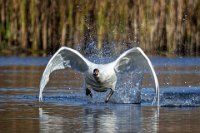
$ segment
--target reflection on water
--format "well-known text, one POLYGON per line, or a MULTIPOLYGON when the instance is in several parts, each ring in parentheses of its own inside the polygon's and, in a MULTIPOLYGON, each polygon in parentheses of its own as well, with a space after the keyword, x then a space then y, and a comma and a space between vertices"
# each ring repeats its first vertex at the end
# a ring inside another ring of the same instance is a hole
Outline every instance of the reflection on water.
POLYGON ((57 108, 53 111, 48 109, 43 108, 39 108, 40 122, 40 128, 46 132, 59 131, 61 128, 63 131, 76 132, 134 132, 150 132, 150 133, 158 131, 159 115, 158 117, 158 108, 154 107, 154 108, 143 107, 143 108, 139 105, 102 105, 98 106, 92 105, 88 107, 79 108, 71 106, 71 107, 57 108))
POLYGON ((39 128, 38 109, 39 108, 34 105, 36 103, 22 102, 14 102, 18 99, 13 100, 15 99, 9 98, 11 99, 6 101, 8 102, 0 102, 0 132, 5 133, 25 132, 33 133, 34 132, 39 132, 40 128, 39 128))
MULTIPOLYGON (((82 75, 69 69, 53 73, 44 93, 44 103, 38 104, 39 81, 44 69, 44 64, 28 65, 23 65, 23 60, 20 61, 21 64, 11 66, 10 64, 2 64, 1 59, 0 61, 0 126, 1 132, 9 133, 12 132, 26 132, 30 133, 37 132, 151 132, 199 132, 200 128, 200 106, 200 67, 199 60, 192 59, 191 65, 179 60, 168 60, 167 64, 163 64, 163 59, 159 59, 155 58, 154 63, 161 87, 161 102, 163 106, 159 107, 152 106, 151 104, 151 90, 143 89, 142 98, 142 104, 124 104, 96 102, 99 99, 93 100, 86 97, 82 88, 82 75)), ((144 80, 144 84, 143 87, 149 86, 149 81, 144 80)), ((94 96, 100 94, 96 93, 94 96)))

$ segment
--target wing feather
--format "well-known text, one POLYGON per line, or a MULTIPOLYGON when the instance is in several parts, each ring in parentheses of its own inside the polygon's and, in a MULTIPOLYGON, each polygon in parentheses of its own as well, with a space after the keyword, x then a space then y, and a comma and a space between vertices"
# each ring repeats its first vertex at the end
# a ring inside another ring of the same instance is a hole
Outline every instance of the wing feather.
POLYGON ((71 68, 76 70, 80 72, 84 72, 87 71, 88 67, 89 66, 91 62, 89 61, 85 58, 78 52, 77 51, 67 47, 61 47, 53 56, 49 61, 43 73, 40 83, 39 101, 42 101, 42 93, 45 87, 49 80, 49 77, 52 72, 56 70, 68 68, 71 68))

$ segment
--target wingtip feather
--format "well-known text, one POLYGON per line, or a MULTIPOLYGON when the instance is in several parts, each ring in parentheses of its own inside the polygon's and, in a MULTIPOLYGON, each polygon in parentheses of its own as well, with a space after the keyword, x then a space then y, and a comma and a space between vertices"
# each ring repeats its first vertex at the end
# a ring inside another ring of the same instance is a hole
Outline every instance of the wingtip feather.
POLYGON ((43 102, 43 98, 41 94, 39 96, 39 102, 43 102))

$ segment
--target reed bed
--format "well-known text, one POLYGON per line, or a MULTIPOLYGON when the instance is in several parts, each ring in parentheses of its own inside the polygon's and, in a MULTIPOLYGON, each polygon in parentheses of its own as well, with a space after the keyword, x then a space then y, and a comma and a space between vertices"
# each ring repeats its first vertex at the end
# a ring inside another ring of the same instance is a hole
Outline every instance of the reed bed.
POLYGON ((1 54, 14 54, 27 53, 32 55, 49 54, 56 51, 61 46, 68 46, 77 49, 84 49, 90 43, 95 42, 97 48, 101 49, 103 46, 115 43, 118 48, 127 47, 139 46, 147 52, 154 54, 170 55, 174 56, 179 55, 196 56, 200 55, 200 0, 0 0, 0 50, 1 54))

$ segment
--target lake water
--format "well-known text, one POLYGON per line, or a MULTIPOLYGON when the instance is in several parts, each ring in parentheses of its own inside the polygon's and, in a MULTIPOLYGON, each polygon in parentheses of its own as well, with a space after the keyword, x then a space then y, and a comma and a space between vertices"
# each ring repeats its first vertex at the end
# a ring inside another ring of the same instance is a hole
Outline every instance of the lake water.
POLYGON ((16 57, 0 57, 0 132, 6 133, 17 132, 26 132, 30 133, 35 132, 100 132, 104 133, 121 132, 145 132, 149 133, 156 132, 174 132, 179 133, 196 132, 200 132, 200 58, 175 58, 153 57, 151 59, 155 67, 156 72, 158 76, 161 91, 160 96, 160 107, 151 104, 154 94, 151 87, 151 83, 144 80, 142 92, 142 104, 126 104, 112 101, 108 103, 104 103, 101 99, 102 97, 100 93, 94 94, 99 98, 95 100, 85 96, 85 92, 81 86, 83 81, 81 74, 69 69, 64 70, 53 73, 50 78, 50 81, 44 91, 44 102, 39 104, 38 100, 39 84, 42 73, 49 58, 27 57, 22 58, 16 57))

